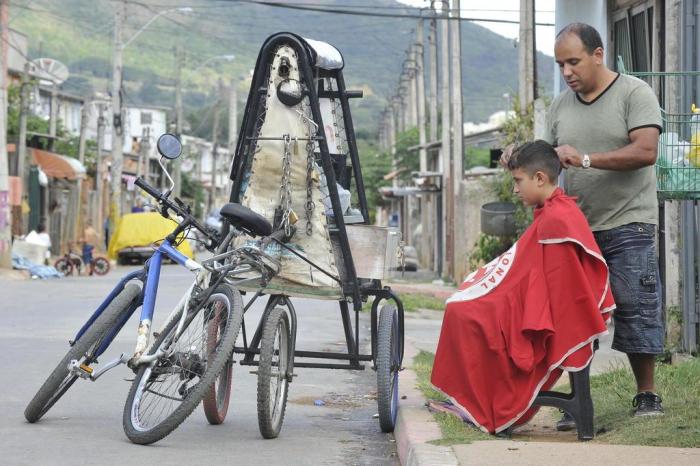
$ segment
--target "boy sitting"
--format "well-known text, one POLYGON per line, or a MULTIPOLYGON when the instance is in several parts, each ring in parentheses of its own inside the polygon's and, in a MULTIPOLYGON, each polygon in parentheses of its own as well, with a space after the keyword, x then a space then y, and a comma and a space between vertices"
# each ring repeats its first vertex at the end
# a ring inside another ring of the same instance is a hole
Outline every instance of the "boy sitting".
POLYGON ((576 371, 585 368, 593 357, 593 341, 607 333, 606 321, 614 305, 608 282, 608 269, 586 221, 573 198, 567 196, 555 184, 562 167, 552 146, 540 140, 516 148, 507 164, 514 181, 514 191, 526 206, 535 206, 533 222, 513 246, 499 257, 466 277, 458 292, 448 299, 432 374, 432 384, 447 395, 459 414, 486 432, 496 433, 529 420, 536 411, 530 407, 539 391, 551 388, 563 370, 576 371))

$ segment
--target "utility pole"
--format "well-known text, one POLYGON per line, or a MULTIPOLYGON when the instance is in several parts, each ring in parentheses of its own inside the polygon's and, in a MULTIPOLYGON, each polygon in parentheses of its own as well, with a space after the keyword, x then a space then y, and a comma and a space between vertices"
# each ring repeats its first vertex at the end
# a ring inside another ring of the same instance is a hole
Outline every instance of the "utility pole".
POLYGON ((520 14, 519 37, 518 53, 519 61, 519 97, 520 111, 521 115, 525 115, 529 105, 535 100, 535 69, 534 65, 535 57, 534 30, 534 18, 535 0, 520 0, 520 14))
POLYGON ((96 172, 97 213, 95 229, 100 232, 100 237, 102 237, 104 217, 104 192, 103 181, 104 177, 103 156, 102 152, 104 143, 105 122, 104 111, 104 105, 101 101, 98 105, 97 136, 97 149, 96 172))
MULTIPOLYGON (((84 164, 86 145, 88 113, 87 113, 91 103, 84 100, 81 107, 81 115, 79 141, 78 158, 81 164, 84 164)), ((82 235, 82 230, 83 220, 85 217, 85 205, 83 202, 83 179, 77 179, 77 199, 78 203, 76 211, 77 213, 75 221, 75 231, 78 232, 78 235, 82 235)))
POLYGON ((408 76, 408 81, 410 92, 409 94, 410 98, 410 127, 416 127, 419 125, 417 87, 417 71, 416 58, 417 54, 415 44, 410 47, 408 66, 407 72, 408 76))
MULTIPOLYGON (((395 173, 398 168, 398 162, 396 159, 396 137, 399 130, 398 127, 398 121, 396 121, 401 119, 395 117, 400 111, 401 104, 399 99, 395 97, 393 104, 390 108, 389 119, 390 117, 390 142, 392 161, 392 172, 395 173)), ((392 187, 398 187, 398 177, 394 176, 392 179, 392 187)))
POLYGON ((449 43, 449 5, 447 0, 443 0, 440 24, 440 39, 439 37, 441 70, 440 85, 442 110, 441 121, 442 128, 441 135, 441 162, 442 181, 441 185, 442 193, 441 199, 442 209, 441 262, 439 269, 441 276, 449 279, 451 267, 452 241, 453 220, 449 214, 453 194, 450 134, 451 119, 450 90, 450 66, 449 43))
MULTIPOLYGON (((175 95, 175 128, 176 136, 181 140, 183 129, 183 118, 182 95, 182 76, 181 78, 183 64, 182 61, 182 52, 180 44, 178 44, 175 49, 176 82, 175 95)), ((173 161, 173 179, 175 184, 173 192, 175 196, 180 197, 181 193, 181 158, 179 157, 173 161)))
MULTIPOLYGON (((22 188, 26 201, 29 202, 29 180, 28 173, 29 173, 27 157, 26 153, 27 123, 29 108, 29 98, 28 94, 29 84, 29 60, 25 64, 21 79, 20 94, 19 134, 17 148, 18 165, 17 166, 17 175, 22 179, 22 188)), ((22 230, 26 232, 29 225, 28 218, 22 220, 22 230)))
POLYGON ((452 105, 452 160, 453 166, 452 173, 453 189, 451 199, 451 207, 450 211, 452 240, 451 245, 452 250, 449 275, 456 279, 460 271, 456 270, 456 235, 457 231, 455 227, 456 213, 459 202, 460 189, 463 176, 463 161, 464 157, 463 144, 463 107, 461 73, 461 24, 459 20, 460 14, 460 0, 452 0, 453 19, 450 23, 452 87, 451 97, 452 105))
POLYGON ((214 108, 214 113, 212 133, 212 151, 211 155, 212 159, 211 166, 211 185, 210 189, 208 210, 211 211, 215 204, 216 198, 216 164, 218 145, 219 115, 219 107, 221 100, 221 93, 222 87, 221 80, 219 80, 217 88, 217 99, 214 108))
POLYGON ((6 138, 7 130, 7 90, 6 86, 7 60, 8 28, 9 0, 0 0, 0 97, 0 268, 11 268, 11 230, 12 220, 9 205, 9 169, 6 138))
POLYGON ((429 74, 429 103, 430 107, 429 112, 430 125, 429 130, 429 140, 432 142, 437 140, 438 126, 438 67, 437 65, 438 61, 437 57, 438 53, 437 42, 437 22, 435 18, 431 18, 429 25, 430 31, 428 37, 430 53, 429 74))
MULTIPOLYGON (((438 140, 438 57, 437 34, 437 22, 434 8, 434 2, 431 2, 431 9, 434 16, 430 19, 428 40, 429 44, 429 117, 430 121, 429 134, 429 141, 434 142, 438 140)), ((432 259, 433 257, 432 270, 439 273, 441 260, 441 227, 442 217, 438 209, 439 195, 434 195, 429 197, 430 214, 430 237, 432 244, 432 259)), ((436 160, 431 156, 428 162, 428 169, 433 170, 440 166, 439 153, 436 160)))
POLYGON ((127 4, 123 0, 115 5, 115 18, 113 52, 112 95, 112 149, 111 182, 110 223, 110 231, 114 232, 121 215, 121 190, 123 163, 123 117, 121 97, 122 77, 122 55, 123 51, 122 28, 127 4))
MULTIPOLYGON (((419 135, 419 157, 420 171, 425 173, 428 169, 427 161, 426 138, 425 97, 424 64, 424 20, 420 19, 418 23, 415 48, 415 57, 416 61, 415 68, 416 72, 418 125, 419 135)), ((430 259, 432 255, 430 249, 430 239, 432 236, 429 231, 431 227, 431 222, 429 194, 423 194, 419 196, 420 203, 421 225, 421 239, 420 243, 421 261, 424 265, 429 265, 430 259)))
POLYGON ((50 107, 49 134, 51 138, 49 142, 49 147, 52 151, 54 146, 57 133, 58 111, 58 84, 54 81, 51 88, 50 107))

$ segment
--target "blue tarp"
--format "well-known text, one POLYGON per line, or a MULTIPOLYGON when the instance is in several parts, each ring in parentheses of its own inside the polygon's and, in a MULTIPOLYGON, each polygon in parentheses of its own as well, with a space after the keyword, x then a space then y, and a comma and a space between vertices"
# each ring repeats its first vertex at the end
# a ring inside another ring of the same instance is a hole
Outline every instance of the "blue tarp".
POLYGON ((12 255, 12 264, 14 269, 23 270, 28 270, 32 278, 48 279, 49 278, 58 278, 63 277, 63 274, 57 271, 54 267, 34 264, 25 257, 13 252, 12 255))

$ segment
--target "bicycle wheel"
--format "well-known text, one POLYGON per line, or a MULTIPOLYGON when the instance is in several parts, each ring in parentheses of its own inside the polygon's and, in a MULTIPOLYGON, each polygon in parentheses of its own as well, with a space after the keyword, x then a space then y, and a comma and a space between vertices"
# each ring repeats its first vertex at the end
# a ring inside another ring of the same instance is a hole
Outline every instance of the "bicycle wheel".
POLYGON ((267 317, 263 328, 260 351, 257 386, 257 407, 259 427, 262 436, 267 439, 275 438, 279 435, 284 417, 288 392, 289 379, 287 375, 287 365, 292 352, 289 321, 286 312, 281 308, 274 308, 267 317))
MULTIPOLYGON (((206 393, 202 401, 204 412, 209 423, 213 425, 218 425, 224 422, 228 409, 230 397, 233 365, 233 359, 229 358, 219 376, 206 393)), ((226 316, 221 312, 217 312, 215 316, 210 320, 207 326, 207 351, 209 359, 213 357, 224 333, 226 326, 226 316)))
POLYGON ((398 323, 398 313, 394 304, 385 304, 380 311, 377 334, 377 349, 376 362, 377 384, 377 396, 380 427, 383 432, 392 432, 395 426, 398 408, 398 375, 401 363, 398 323))
POLYGON ((93 271, 96 275, 101 276, 106 275, 110 270, 110 263, 106 258, 102 257, 98 257, 93 260, 92 267, 93 271))
POLYGON ((59 272, 64 274, 65 276, 72 275, 73 270, 73 266, 70 260, 64 257, 60 257, 54 264, 54 268, 59 272))
POLYGON ((190 415, 205 395, 231 356, 237 335, 242 323, 242 300, 238 291, 228 285, 219 285, 204 304, 188 312, 182 332, 175 336, 180 319, 173 319, 159 335, 149 353, 153 354, 160 350, 168 350, 165 355, 152 364, 144 364, 139 370, 128 395, 123 415, 123 424, 126 435, 133 442, 139 444, 149 444, 164 438, 190 415), (225 325, 216 350, 210 354, 207 350, 208 325, 217 315, 225 317, 225 325))
POLYGON ((95 321, 79 339, 73 344, 68 352, 53 371, 26 407, 24 414, 26 419, 31 423, 36 422, 63 396, 79 376, 70 373, 68 367, 72 360, 80 360, 85 357, 82 365, 88 366, 95 361, 92 351, 98 347, 103 337, 130 311, 131 304, 139 295, 141 291, 140 287, 134 284, 128 284, 122 292, 118 294, 95 321))

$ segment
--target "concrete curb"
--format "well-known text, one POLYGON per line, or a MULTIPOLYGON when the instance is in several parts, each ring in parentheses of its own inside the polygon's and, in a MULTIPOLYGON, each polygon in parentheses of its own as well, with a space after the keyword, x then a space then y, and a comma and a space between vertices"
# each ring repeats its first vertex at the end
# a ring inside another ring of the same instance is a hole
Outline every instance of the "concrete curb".
POLYGON ((404 369, 400 375, 400 386, 399 391, 402 398, 399 403, 399 409, 394 433, 399 459, 402 465, 418 466, 423 465, 444 465, 448 466, 459 465, 457 457, 451 447, 431 445, 429 441, 441 439, 442 435, 440 428, 433 416, 424 406, 425 400, 424 396, 416 386, 417 382, 417 377, 414 371, 408 367, 412 365, 413 358, 417 353, 416 348, 407 341, 405 346, 404 369))

